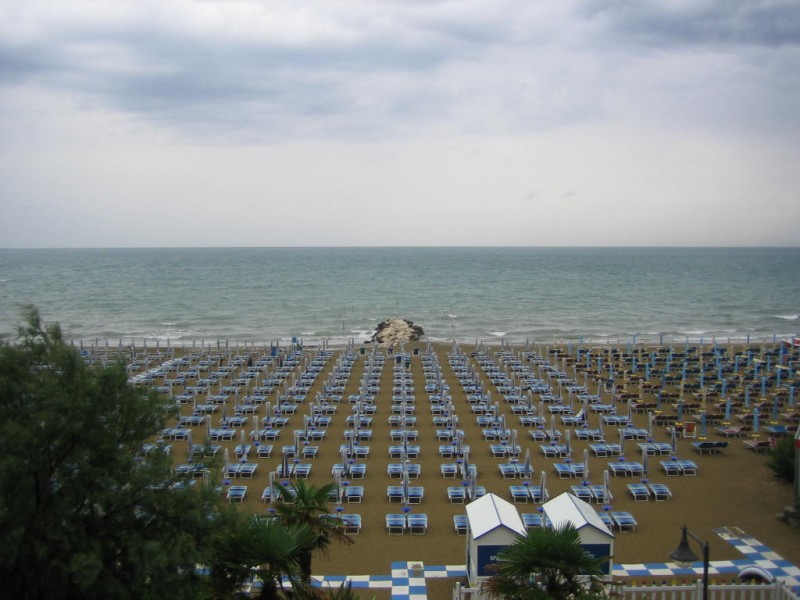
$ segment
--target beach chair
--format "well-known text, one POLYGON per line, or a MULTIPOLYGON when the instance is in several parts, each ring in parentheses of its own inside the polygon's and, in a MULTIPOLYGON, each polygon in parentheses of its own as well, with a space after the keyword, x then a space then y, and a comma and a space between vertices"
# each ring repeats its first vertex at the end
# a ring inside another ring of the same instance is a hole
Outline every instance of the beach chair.
POLYGON ((345 497, 348 503, 361 503, 363 499, 364 493, 364 486, 349 486, 345 487, 345 497))
POLYGON ((633 498, 635 502, 644 501, 648 501, 650 497, 650 490, 647 485, 640 483, 631 483, 627 484, 627 488, 633 498))
POLYGON ((667 476, 677 476, 681 474, 681 470, 680 466, 677 461, 673 460, 668 460, 664 461, 659 461, 661 466, 667 476))
POLYGON ((589 486, 590 489, 594 498, 594 502, 600 503, 605 502, 610 502, 613 500, 613 496, 611 495, 611 491, 606 489, 607 488, 603 485, 594 484, 589 486))
POLYGON ((233 485, 228 487, 227 494, 226 494, 228 502, 234 502, 239 503, 243 502, 247 494, 248 486, 240 485, 233 485))
POLYGON ((579 465, 577 465, 570 463, 554 463, 553 467, 556 472, 560 478, 573 478, 578 476, 575 467, 579 465))
POLYGON ((582 485, 572 485, 570 489, 575 496, 582 500, 586 502, 593 502, 595 498, 590 487, 582 485))
POLYGON ((343 522, 344 532, 351 535, 358 535, 361 530, 362 520, 360 514, 343 514, 339 516, 343 522))
POLYGON ((424 513, 408 513, 406 516, 406 522, 407 528, 410 534, 420 535, 427 533, 428 523, 428 516, 424 513))
POLYGON ((637 522, 631 513, 624 511, 611 511, 610 516, 613 522, 621 532, 626 532, 635 531, 638 525, 637 522))
POLYGON ((302 479, 306 479, 309 477, 312 466, 310 463, 299 463, 294 465, 293 474, 295 478, 302 479))
POLYGON ((407 499, 409 504, 419 504, 423 501, 424 495, 424 486, 408 486, 408 497, 407 499))
POLYGON ((520 516, 523 522, 524 526, 528 529, 536 528, 540 528, 544 526, 544 518, 542 514, 536 513, 521 513, 520 516))
POLYGON ((608 465, 610 471, 612 475, 616 477, 621 476, 627 476, 629 473, 629 471, 627 463, 621 462, 609 462, 608 465))
POLYGON ((310 446, 303 446, 301 454, 302 458, 307 459, 315 459, 319 451, 319 446, 314 445, 314 446, 308 445, 310 446))
POLYGON ((440 470, 443 478, 455 478, 458 472, 458 465, 455 463, 441 463, 440 470))
POLYGON ((521 466, 516 463, 500 463, 498 466, 502 476, 505 479, 514 479, 521 475, 521 466))
POLYGON ((387 497, 390 502, 404 502, 404 491, 403 486, 392 485, 387 487, 387 497))
POLYGON ((664 484, 656 483, 648 483, 647 485, 656 501, 665 501, 671 499, 672 494, 668 486, 664 484))
POLYGON ((233 464, 234 463, 227 465, 226 470, 229 477, 233 477, 252 478, 256 471, 258 466, 258 463, 247 463, 233 464))
POLYGON ((629 475, 634 476, 644 476, 644 467, 641 463, 635 462, 626 462, 626 467, 629 475))
POLYGON ((257 454, 258 458, 270 458, 273 450, 273 445, 269 444, 257 444, 257 454))
POLYGON ((678 463, 678 466, 682 475, 687 476, 695 476, 697 472, 697 465, 693 461, 687 460, 679 460, 674 461, 678 463))
POLYGON ((748 439, 743 442, 744 446, 749 449, 756 453, 765 453, 769 451, 770 447, 770 442, 767 440, 752 439, 748 439))
POLYGON ((593 452, 596 457, 607 457, 610 453, 609 449, 607 445, 603 443, 594 443, 589 445, 590 450, 593 452))
POLYGON ((466 499, 466 491, 464 486, 447 486, 447 496, 450 503, 459 504, 463 504, 466 499))
POLYGON ((547 440, 547 435, 543 429, 531 429, 529 432, 529 437, 537 442, 543 442, 547 440))
POLYGON ((406 519, 404 514, 386 514, 386 526, 389 534, 404 534, 406 527, 406 519))
POLYGON ((611 516, 605 511, 599 511, 598 509, 597 513, 602 522, 612 531, 615 527, 615 523, 611 516))
POLYGON ((453 515, 454 528, 457 535, 466 535, 468 532, 469 523, 467 515, 453 515))
POLYGON ((696 442, 692 442, 691 445, 695 451, 701 454, 718 454, 717 442, 711 441, 700 441, 696 442))
POLYGON ((530 500, 530 494, 527 486, 521 485, 513 485, 509 487, 509 491, 513 499, 514 503, 528 503, 530 500))

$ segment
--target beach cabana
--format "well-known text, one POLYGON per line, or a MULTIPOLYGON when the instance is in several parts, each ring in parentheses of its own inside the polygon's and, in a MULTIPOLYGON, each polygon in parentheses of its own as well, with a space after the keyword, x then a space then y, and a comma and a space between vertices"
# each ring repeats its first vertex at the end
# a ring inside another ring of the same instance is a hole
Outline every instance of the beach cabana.
POLYGON ((492 575, 488 567, 496 563, 498 551, 514 543, 519 536, 525 535, 526 528, 514 505, 490 492, 466 506, 468 526, 466 566, 470 585, 475 586, 483 579, 492 575))
POLYGON ((613 550, 614 535, 592 506, 570 493, 566 492, 543 504, 542 508, 546 519, 557 529, 570 523, 577 531, 580 537, 582 546, 592 555, 598 558, 607 559, 602 568, 605 574, 611 574, 613 550))

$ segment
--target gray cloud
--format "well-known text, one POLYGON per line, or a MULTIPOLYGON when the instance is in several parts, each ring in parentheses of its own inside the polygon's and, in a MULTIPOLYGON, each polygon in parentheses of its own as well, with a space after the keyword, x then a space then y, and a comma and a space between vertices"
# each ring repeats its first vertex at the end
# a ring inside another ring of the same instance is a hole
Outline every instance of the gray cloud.
POLYGON ((628 2, 624 0, 595 0, 587 3, 581 12, 591 18, 600 20, 615 34, 628 37, 644 45, 685 44, 711 46, 719 46, 749 44, 758 46, 775 47, 800 44, 800 4, 791 0, 768 0, 755 2, 744 0, 680 0, 676 2, 664 2, 656 0, 645 0, 638 2, 628 2))

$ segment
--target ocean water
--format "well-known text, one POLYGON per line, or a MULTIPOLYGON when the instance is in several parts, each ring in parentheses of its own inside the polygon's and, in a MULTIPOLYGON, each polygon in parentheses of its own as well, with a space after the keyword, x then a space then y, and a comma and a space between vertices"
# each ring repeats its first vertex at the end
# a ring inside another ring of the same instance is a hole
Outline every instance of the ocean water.
POLYGON ((212 248, 175 249, 0 250, 0 336, 13 338, 24 303, 36 304, 46 322, 59 322, 67 338, 101 343, 164 342, 183 344, 218 341, 263 343, 301 338, 305 343, 363 341, 373 333, 377 322, 396 315, 421 324, 430 340, 541 342, 560 340, 719 340, 770 340, 795 336, 800 328, 800 248, 212 248))

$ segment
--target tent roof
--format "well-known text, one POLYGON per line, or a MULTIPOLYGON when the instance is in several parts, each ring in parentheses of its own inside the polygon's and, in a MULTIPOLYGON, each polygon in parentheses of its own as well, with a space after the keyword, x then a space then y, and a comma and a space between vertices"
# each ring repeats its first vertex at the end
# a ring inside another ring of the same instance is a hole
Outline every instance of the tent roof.
POLYGON ((566 492, 543 504, 543 511, 554 527, 559 528, 570 522, 578 530, 586 526, 594 527, 611 538, 615 536, 603 522, 592 506, 570 493, 566 492))
POLYGON ((468 504, 466 510, 470 529, 473 539, 477 539, 485 534, 502 526, 520 535, 525 535, 526 529, 514 505, 494 494, 489 493, 468 504))

